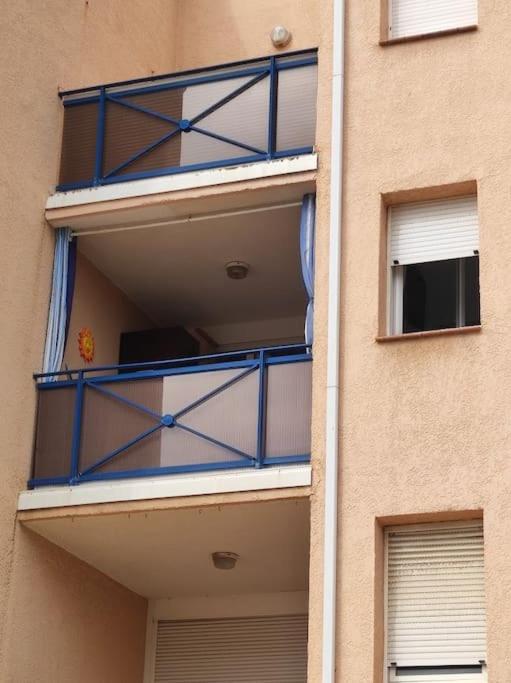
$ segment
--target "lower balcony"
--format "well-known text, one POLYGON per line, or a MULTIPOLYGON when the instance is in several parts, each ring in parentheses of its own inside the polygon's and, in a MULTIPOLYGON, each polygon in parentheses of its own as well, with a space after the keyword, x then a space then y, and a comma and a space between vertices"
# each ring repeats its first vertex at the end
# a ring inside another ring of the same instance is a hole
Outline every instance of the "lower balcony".
MULTIPOLYGON (((177 507, 155 506, 137 510, 130 506, 104 514, 87 508, 23 512, 21 518, 27 543, 35 550, 38 563, 28 563, 23 635, 26 642, 37 642, 45 618, 51 633, 38 660, 41 681, 76 681, 76 668, 61 669, 58 646, 63 642, 80 662, 81 681, 95 681, 207 683, 241 682, 246 683, 307 683, 310 504, 305 490, 300 495, 283 499, 248 501, 237 495, 227 503, 201 501, 199 506, 191 501, 177 507)), ((31 681, 25 654, 15 681, 31 681)))
POLYGON ((312 357, 306 346, 290 345, 160 362, 96 367, 37 376, 38 406, 33 473, 29 487, 73 485, 83 482, 240 468, 261 468, 277 465, 308 462, 310 458, 311 377, 312 357))

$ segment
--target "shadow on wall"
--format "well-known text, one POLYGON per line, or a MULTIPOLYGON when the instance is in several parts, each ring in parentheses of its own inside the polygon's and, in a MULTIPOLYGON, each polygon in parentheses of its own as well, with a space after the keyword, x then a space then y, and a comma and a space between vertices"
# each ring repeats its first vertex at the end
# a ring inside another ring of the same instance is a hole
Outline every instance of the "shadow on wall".
POLYGON ((5 651, 0 671, 0 680, 7 682, 36 681, 58 683, 91 683, 139 683, 143 676, 147 601, 18 523, 16 529, 14 559, 17 569, 12 579, 6 627, 5 651))

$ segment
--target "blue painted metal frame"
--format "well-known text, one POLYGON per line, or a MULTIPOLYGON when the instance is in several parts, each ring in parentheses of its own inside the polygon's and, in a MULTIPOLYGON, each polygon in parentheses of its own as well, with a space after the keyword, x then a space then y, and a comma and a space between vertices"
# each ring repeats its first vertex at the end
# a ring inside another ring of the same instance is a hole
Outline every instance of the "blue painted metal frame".
POLYGON ((302 344, 278 347, 272 347, 160 362, 104 366, 34 375, 38 391, 52 391, 72 387, 76 388, 69 475, 50 478, 32 478, 28 483, 29 487, 64 485, 75 485, 82 482, 150 476, 174 473, 217 470, 253 466, 257 468, 280 464, 306 462, 310 461, 310 454, 296 454, 279 457, 266 457, 267 387, 267 371, 269 366, 312 361, 310 349, 302 344), (257 435, 255 456, 181 423, 181 418, 220 393, 228 389, 254 372, 258 372, 257 435), (108 396, 154 419, 155 424, 112 451, 105 454, 81 472, 79 467, 84 395, 86 388, 108 396), (239 459, 216 463, 205 463, 112 472, 97 472, 106 464, 136 444, 163 428, 179 428, 199 438, 215 445, 239 457, 239 459), (107 388, 109 384, 179 375, 227 370, 238 369, 239 373, 171 415, 162 415, 107 388), (121 370, 121 374, 96 374, 121 370), (48 381, 55 376, 58 381, 48 381))
POLYGON ((90 180, 57 185, 57 191, 68 191, 134 180, 263 161, 313 153, 313 146, 276 151, 277 134, 278 91, 279 71, 301 68, 317 64, 317 50, 308 50, 181 73, 104 85, 61 93, 65 107, 73 107, 97 102, 98 106, 94 175, 90 180), (200 121, 267 77, 269 80, 268 133, 267 149, 263 150, 195 125, 200 121), (114 168, 106 171, 103 167, 107 102, 126 107, 169 123, 173 128, 167 133, 140 150, 114 168), (249 156, 237 157, 177 167, 173 166, 141 172, 119 174, 122 170, 174 137, 192 131, 253 153, 249 156), (126 97, 174 89, 183 89, 190 86, 249 77, 253 77, 189 121, 184 119, 178 120, 138 104, 126 101, 126 97), (173 78, 172 82, 159 82, 173 78), (90 97, 85 95, 89 92, 94 92, 90 97), (207 74, 198 76, 193 74, 207 74), (182 79, 187 75, 191 77, 182 79))

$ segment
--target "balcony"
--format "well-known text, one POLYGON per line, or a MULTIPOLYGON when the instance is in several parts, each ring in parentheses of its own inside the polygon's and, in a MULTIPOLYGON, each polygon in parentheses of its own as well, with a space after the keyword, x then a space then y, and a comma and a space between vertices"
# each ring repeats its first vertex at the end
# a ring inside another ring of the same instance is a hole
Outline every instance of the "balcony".
POLYGON ((242 165, 312 153, 315 140, 317 83, 317 51, 306 51, 148 79, 105 85, 61 93, 65 110, 60 172, 58 192, 94 187, 127 181, 199 170, 242 165))
POLYGON ((29 487, 69 485, 85 482, 178 473, 252 467, 259 468, 290 463, 308 462, 310 458, 311 374, 311 355, 304 345, 291 345, 160 362, 97 367, 35 376, 38 395, 38 407, 33 475, 29 487))

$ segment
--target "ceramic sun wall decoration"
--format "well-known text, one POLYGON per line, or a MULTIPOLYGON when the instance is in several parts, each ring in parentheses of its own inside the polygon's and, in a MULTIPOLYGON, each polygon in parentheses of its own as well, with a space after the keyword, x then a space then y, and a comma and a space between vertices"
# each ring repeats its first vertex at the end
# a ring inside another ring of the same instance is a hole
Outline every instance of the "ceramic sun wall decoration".
POLYGON ((87 327, 83 327, 79 332, 78 337, 78 343, 80 355, 86 363, 90 363, 94 360, 95 347, 95 343, 93 335, 91 330, 87 327))

